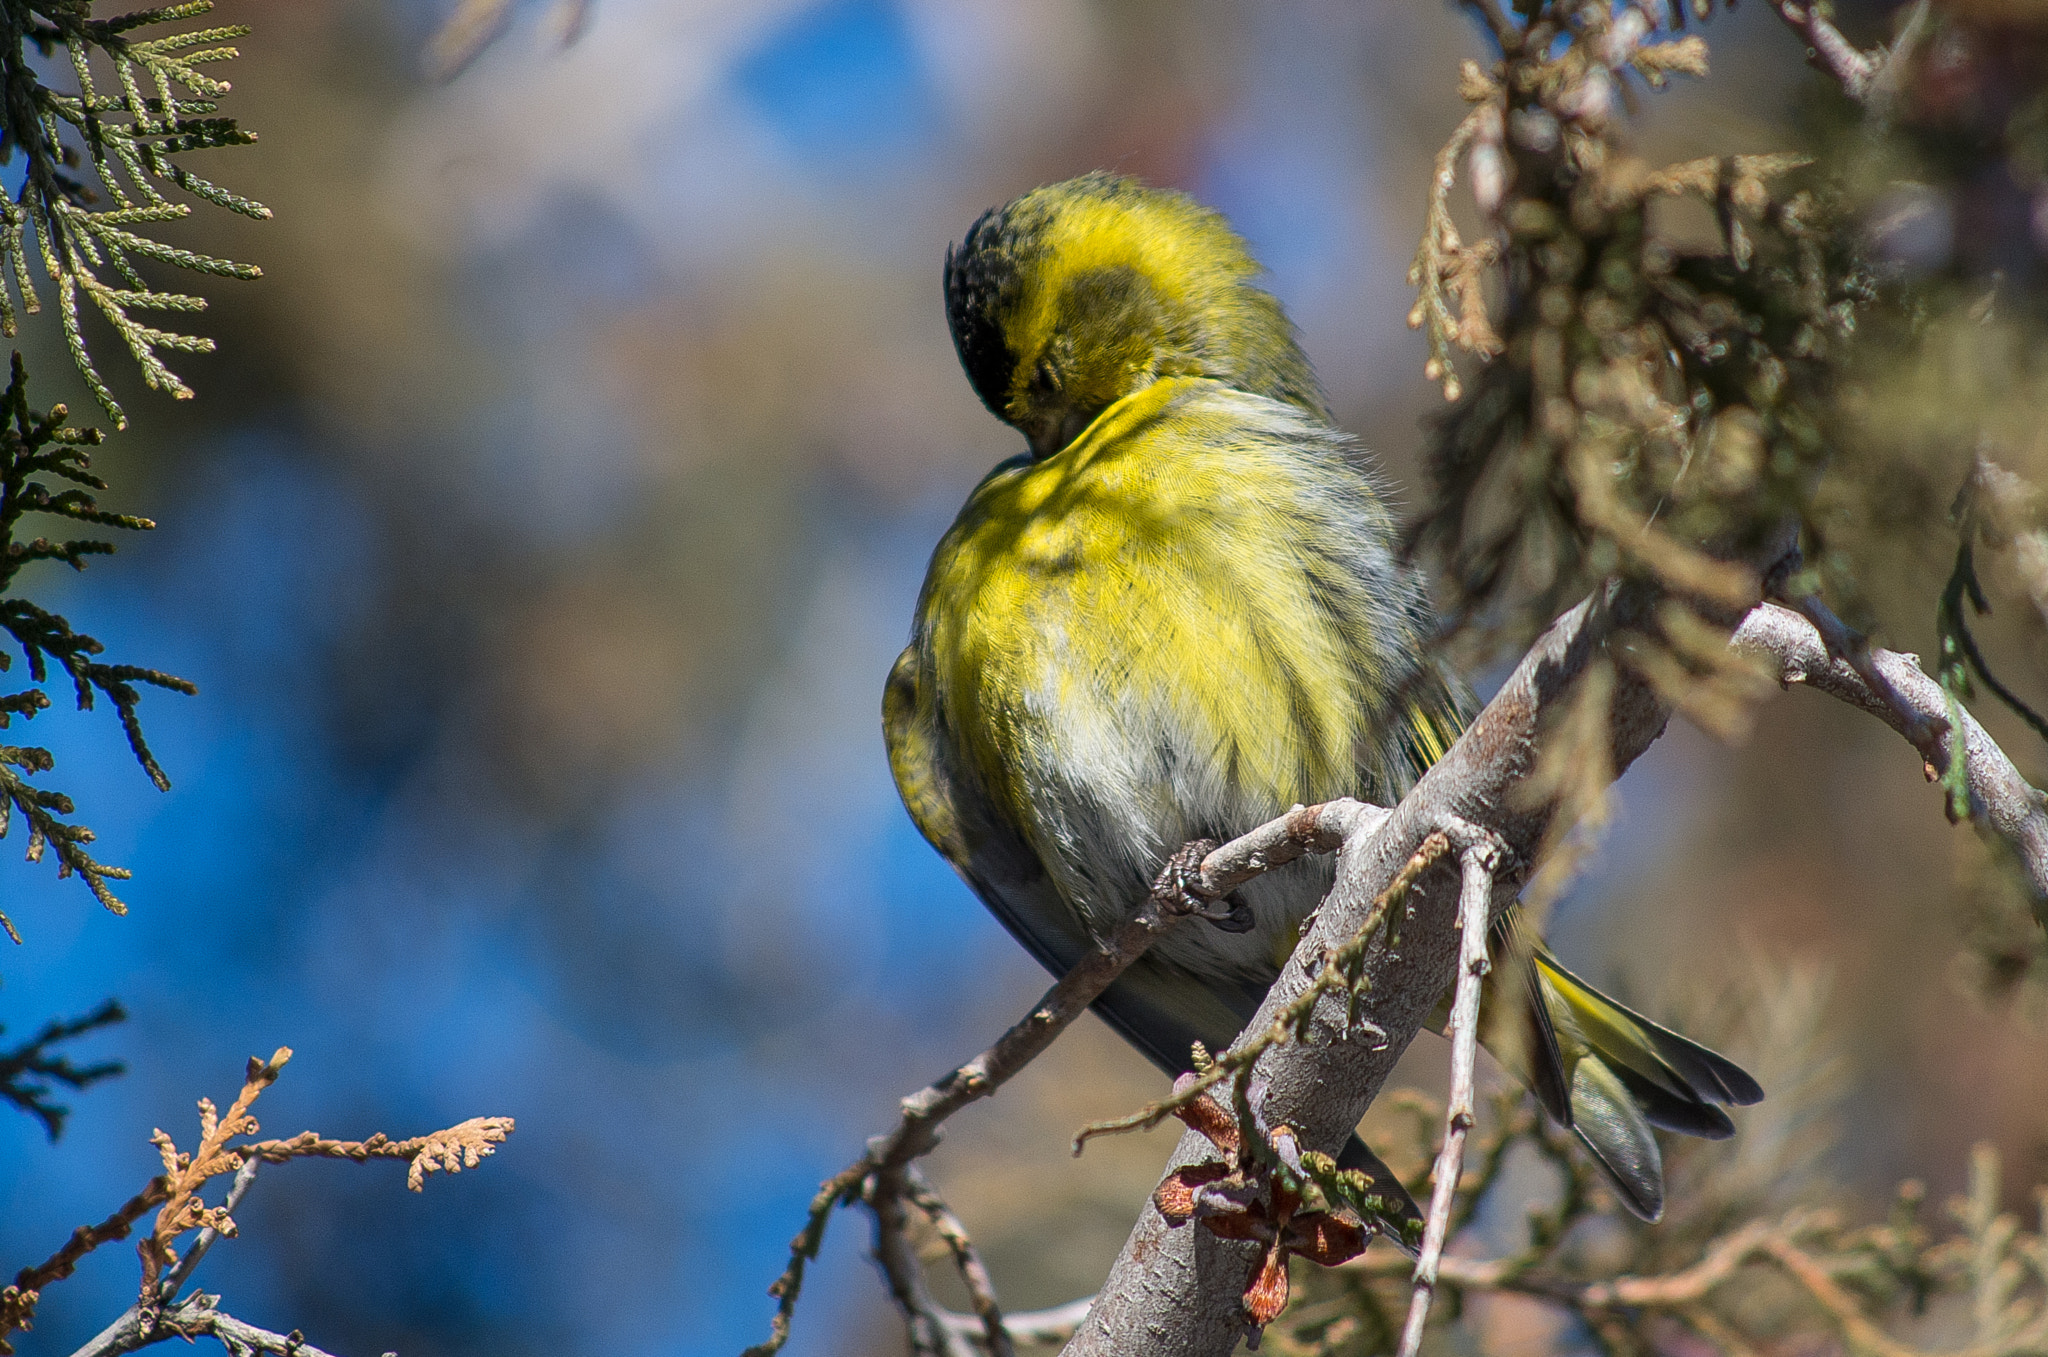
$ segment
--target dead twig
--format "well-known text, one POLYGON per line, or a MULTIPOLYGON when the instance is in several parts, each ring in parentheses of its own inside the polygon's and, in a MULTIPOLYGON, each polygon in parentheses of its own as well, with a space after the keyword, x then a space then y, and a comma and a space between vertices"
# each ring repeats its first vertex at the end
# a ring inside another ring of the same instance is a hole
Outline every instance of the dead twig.
MULTIPOLYGON (((1529 1254, 1492 1259, 1442 1258, 1438 1281, 1465 1290, 1526 1296, 1560 1306, 1596 1327, 1607 1317, 1627 1311, 1654 1311, 1675 1315, 1704 1331, 1721 1351, 1733 1354, 1749 1346, 1706 1303, 1752 1264, 1770 1265, 1800 1288, 1859 1357, 2004 1357, 2040 1351, 2048 1338, 2048 1313, 2012 1293, 2016 1289, 2015 1260, 2031 1256, 2038 1246, 2016 1235, 2009 1218, 2001 1225, 1993 1198, 1988 1208, 1965 1214, 1962 1239, 1924 1246, 1931 1257, 1962 1243, 1989 1261, 1972 1280, 1990 1283, 1993 1302, 1978 1319, 1979 1341, 1948 1349, 1921 1349, 1892 1337, 1872 1318, 1871 1305, 1841 1284, 1844 1260, 1856 1256, 1858 1236, 1824 1215, 1796 1212, 1776 1220, 1754 1220, 1707 1246, 1697 1262, 1669 1274, 1580 1282, 1549 1273, 1529 1254)), ((1405 1260, 1370 1256, 1346 1265, 1346 1270, 1387 1281, 1406 1274, 1405 1260)), ((1995 1176, 1995 1155, 1981 1145, 1973 1156, 1971 1206, 1988 1196, 1984 1186, 1995 1176)))
POLYGON ((1434 1185, 1419 1255, 1414 1268, 1410 1306, 1398 1351, 1400 1357, 1416 1357, 1436 1286, 1455 1190, 1462 1172, 1465 1143, 1475 1118, 1474 1087, 1482 983, 1490 968, 1487 952, 1492 887, 1506 851, 1497 836, 1457 817, 1447 817, 1446 831, 1460 851, 1462 878, 1459 912, 1460 950, 1454 998, 1446 1033, 1454 1046, 1444 1140, 1434 1168, 1434 1185))
POLYGON ((1486 134, 1500 126, 1503 114, 1500 94, 1482 93, 1482 101, 1465 116, 1436 155, 1422 236, 1406 277, 1418 297, 1407 317, 1410 328, 1423 330, 1429 350, 1424 375, 1441 386, 1446 401, 1457 401, 1463 389, 1455 370, 1455 352, 1461 349, 1486 359, 1500 352, 1503 344, 1487 318, 1482 279, 1500 255, 1500 242, 1486 238, 1465 246, 1450 214, 1449 195, 1456 182, 1458 161, 1476 141, 1490 145, 1486 134))
POLYGON ((41 1289, 54 1282, 71 1276, 79 1260, 103 1244, 127 1237, 136 1221, 151 1208, 165 1201, 168 1195, 168 1179, 161 1176, 153 1180, 106 1219, 96 1225, 78 1227, 64 1246, 41 1264, 21 1269, 12 1285, 0 1291, 0 1354, 13 1353, 6 1335, 30 1327, 41 1289))
POLYGON ((76 1230, 64 1247, 42 1264, 22 1270, 0 1296, 0 1355, 12 1352, 6 1336, 30 1326, 42 1287, 70 1275, 81 1258, 102 1244, 125 1237, 151 1208, 159 1208, 150 1232, 138 1245, 143 1275, 136 1303, 73 1356, 110 1357, 174 1337, 214 1336, 232 1354, 275 1352, 321 1356, 297 1334, 276 1335, 217 1311, 217 1297, 195 1295, 176 1303, 177 1293, 218 1239, 237 1233, 233 1214, 263 1163, 303 1157, 398 1158, 409 1162, 408 1186, 418 1191, 426 1174, 439 1170, 457 1172, 489 1155, 514 1129, 512 1118, 480 1117, 426 1136, 396 1142, 379 1133, 361 1142, 332 1140, 309 1131, 289 1139, 237 1144, 231 1141, 260 1129, 248 1110, 277 1077, 293 1053, 282 1046, 267 1060, 250 1057, 243 1086, 224 1118, 209 1099, 199 1099, 201 1137, 198 1150, 183 1154, 161 1128, 151 1135, 166 1170, 103 1222, 76 1230), (235 1175, 221 1206, 208 1207, 200 1195, 208 1181, 223 1174, 235 1175), (182 1259, 175 1248, 180 1237, 196 1229, 198 1234, 182 1259))

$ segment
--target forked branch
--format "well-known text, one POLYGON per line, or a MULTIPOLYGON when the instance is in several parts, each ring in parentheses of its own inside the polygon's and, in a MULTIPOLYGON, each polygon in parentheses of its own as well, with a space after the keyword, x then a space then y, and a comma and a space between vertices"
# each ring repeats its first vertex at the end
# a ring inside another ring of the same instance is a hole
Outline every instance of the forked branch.
POLYGON ((230 1353, 266 1352, 320 1355, 296 1333, 278 1336, 219 1311, 218 1297, 195 1294, 178 1302, 178 1292, 217 1240, 238 1233, 233 1214, 262 1164, 307 1157, 403 1159, 409 1163, 408 1185, 418 1191, 426 1174, 436 1171, 458 1172, 488 1156, 515 1129, 511 1118, 485 1117, 402 1142, 377 1134, 364 1141, 338 1141, 307 1132, 284 1140, 234 1143, 260 1129, 249 1109, 277 1078, 292 1053, 282 1046, 267 1060, 251 1056, 243 1085, 224 1118, 209 1099, 199 1099, 201 1135, 197 1150, 184 1154, 161 1129, 152 1134, 166 1169, 102 1223, 77 1229, 63 1247, 42 1263, 22 1269, 0 1295, 0 1356, 12 1352, 8 1336, 30 1327, 42 1289, 73 1274, 81 1258, 103 1244, 126 1237, 151 1208, 158 1208, 155 1222, 139 1245, 143 1274, 136 1303, 73 1357, 111 1357, 173 1338, 216 1337, 230 1353), (211 1179, 230 1174, 234 1179, 221 1205, 209 1207, 201 1197, 211 1179), (181 1258, 176 1244, 195 1230, 197 1235, 181 1258))
POLYGON ((993 1093, 1044 1050, 1161 935, 1189 918, 1224 918, 1218 903, 1246 881, 1310 852, 1329 852, 1362 827, 1379 824, 1384 810, 1345 800, 1294 810, 1224 845, 1191 843, 1172 859, 1139 912, 1063 976, 1027 1015, 987 1050, 932 1085, 904 1099, 896 1128, 871 1140, 865 1154, 821 1185, 810 1206, 805 1226, 792 1241, 790 1263, 769 1291, 780 1302, 767 1341, 748 1349, 744 1357, 770 1357, 787 1342, 808 1263, 818 1256, 832 1209, 861 1202, 874 1212, 877 1228, 876 1257, 905 1316, 915 1354, 960 1352, 967 1321, 941 1310, 931 1299, 914 1251, 907 1246, 908 1205, 922 1214, 947 1244, 978 1311, 973 1320, 988 1351, 1004 1355, 1012 1342, 992 1285, 964 1228, 914 1164, 938 1144, 939 1127, 958 1110, 993 1093))
MULTIPOLYGON (((1338 881, 1238 1045, 1259 1039, 1279 1015, 1312 988, 1321 958, 1355 930, 1429 835, 1453 816, 1484 826, 1525 862, 1543 843, 1555 801, 1524 805, 1539 730, 1568 713, 1579 677, 1606 655, 1608 638, 1628 631, 1655 606, 1655 598, 1613 586, 1562 617, 1543 635, 1473 725, 1374 832, 1356 838, 1340 853, 1338 881)), ((1452 978, 1456 945, 1452 909, 1441 869, 1423 874, 1409 891, 1400 947, 1368 949, 1358 978, 1370 1005, 1358 1024, 1334 996, 1323 996, 1312 1022, 1313 1038, 1268 1049, 1259 1065, 1266 1096, 1253 1113, 1263 1124, 1296 1127, 1305 1147, 1333 1151, 1369 1105, 1399 1055, 1452 978)), ((1788 609, 1765 603, 1751 610, 1735 629, 1729 649, 1763 663, 1782 684, 1803 683, 1867 710, 1904 734, 1917 718, 1936 728, 1935 751, 1945 756, 1960 737, 1972 817, 2011 846, 2038 898, 2048 898, 2048 804, 1966 711, 1957 730, 1939 729, 1947 703, 1939 685, 1906 656, 1871 648, 1866 660, 1893 693, 1876 693, 1848 660, 1835 657, 1811 622, 1788 609)), ((1152 1345, 1183 1354, 1228 1353, 1244 1330, 1240 1298, 1258 1255, 1172 1226, 1155 1210, 1140 1219, 1069 1353, 1106 1355, 1152 1345)), ((1639 670, 1616 664, 1604 721, 1608 777, 1618 777, 1662 731, 1670 709, 1639 670)), ((1212 1156, 1209 1141, 1191 1131, 1176 1150, 1167 1178, 1212 1156)), ((1491 908, 1498 912, 1513 897, 1516 875, 1505 872, 1493 880, 1491 908)))

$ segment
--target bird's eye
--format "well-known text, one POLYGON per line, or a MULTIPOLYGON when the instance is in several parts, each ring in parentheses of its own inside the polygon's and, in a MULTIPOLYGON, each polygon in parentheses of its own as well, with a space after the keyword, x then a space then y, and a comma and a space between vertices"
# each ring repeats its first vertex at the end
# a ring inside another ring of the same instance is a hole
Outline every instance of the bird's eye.
POLYGON ((1059 391, 1062 384, 1058 369, 1049 356, 1041 359, 1035 368, 1030 382, 1034 390, 1044 393, 1054 393, 1059 391))

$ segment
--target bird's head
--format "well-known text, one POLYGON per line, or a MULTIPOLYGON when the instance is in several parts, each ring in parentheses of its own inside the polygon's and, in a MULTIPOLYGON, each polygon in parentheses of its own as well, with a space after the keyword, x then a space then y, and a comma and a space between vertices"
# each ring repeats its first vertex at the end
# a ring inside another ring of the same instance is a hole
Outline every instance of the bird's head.
POLYGON ((992 412, 1026 434, 1035 456, 1043 458, 1065 447, 1106 407, 1163 377, 1209 377, 1237 389, 1287 401, 1327 419, 1323 395, 1280 302, 1253 282, 1261 268, 1222 216, 1178 192, 1149 188, 1129 179, 1097 173, 1035 190, 984 214, 946 259, 947 316, 959 355, 973 388, 992 412))

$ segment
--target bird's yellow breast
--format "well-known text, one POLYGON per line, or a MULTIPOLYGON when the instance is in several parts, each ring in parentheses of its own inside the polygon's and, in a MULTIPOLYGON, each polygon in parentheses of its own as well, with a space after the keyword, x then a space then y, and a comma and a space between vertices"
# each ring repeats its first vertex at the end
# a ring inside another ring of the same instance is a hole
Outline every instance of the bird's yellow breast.
POLYGON ((1346 563, 1346 552, 1387 551, 1385 522, 1361 473, 1327 446, 1303 447, 1282 435, 1304 420, 1288 407, 1199 380, 1163 380, 1110 408, 1069 447, 1042 462, 999 469, 976 492, 936 552, 921 608, 920 634, 942 726, 981 784, 1051 864, 1080 863, 1068 893, 1085 895, 1200 834, 1235 833, 1294 802, 1362 792, 1360 766, 1372 741, 1366 695, 1384 690, 1383 607, 1346 563), (1332 497, 1378 516, 1368 541, 1316 540, 1346 531, 1332 497))

